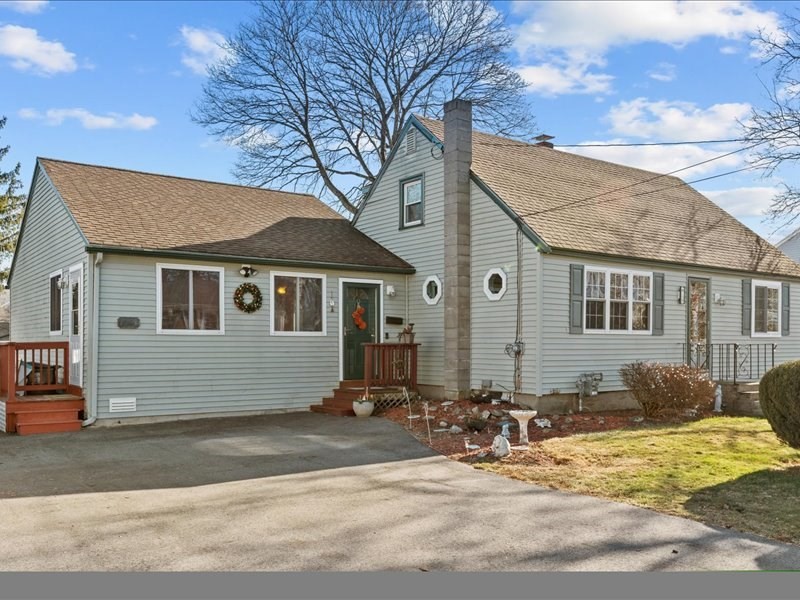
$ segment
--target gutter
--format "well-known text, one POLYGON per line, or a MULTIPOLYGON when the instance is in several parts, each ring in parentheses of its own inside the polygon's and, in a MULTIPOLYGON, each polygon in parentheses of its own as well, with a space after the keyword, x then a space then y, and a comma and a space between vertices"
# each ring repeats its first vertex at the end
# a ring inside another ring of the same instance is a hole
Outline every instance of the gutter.
POLYGON ((248 264, 273 265, 277 266, 356 271, 384 273, 412 274, 417 271, 412 267, 395 267, 351 264, 320 261, 297 260, 270 258, 258 258, 250 256, 242 256, 178 250, 160 249, 156 250, 150 249, 87 244, 85 248, 88 253, 104 253, 126 255, 158 257, 225 262, 240 262, 248 264))
POLYGON ((86 427, 95 423, 97 419, 98 395, 98 383, 99 377, 98 370, 99 356, 98 358, 99 340, 99 310, 100 266, 103 260, 103 253, 99 252, 95 256, 92 268, 92 292, 91 347, 90 367, 91 383, 89 401, 89 407, 87 418, 82 422, 82 426, 86 427))

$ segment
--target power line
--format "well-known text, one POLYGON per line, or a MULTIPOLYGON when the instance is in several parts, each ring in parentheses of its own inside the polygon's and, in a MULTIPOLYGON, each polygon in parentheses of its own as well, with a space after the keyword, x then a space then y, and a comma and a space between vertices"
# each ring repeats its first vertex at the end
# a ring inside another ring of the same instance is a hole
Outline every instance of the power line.
POLYGON ((652 177, 598 194, 569 202, 558 206, 519 215, 522 218, 551 212, 587 202, 604 196, 663 178, 687 170, 745 151, 763 143, 763 140, 742 148, 683 167, 664 174, 657 174, 652 177))
MULTIPOLYGON (((553 144, 557 148, 597 148, 630 147, 665 146, 715 144, 742 142, 747 140, 741 138, 734 139, 707 140, 662 142, 638 143, 607 143, 585 144, 553 144)), ((509 140, 505 142, 496 142, 476 141, 472 142, 476 145, 507 147, 535 146, 536 144, 526 142, 509 140)))

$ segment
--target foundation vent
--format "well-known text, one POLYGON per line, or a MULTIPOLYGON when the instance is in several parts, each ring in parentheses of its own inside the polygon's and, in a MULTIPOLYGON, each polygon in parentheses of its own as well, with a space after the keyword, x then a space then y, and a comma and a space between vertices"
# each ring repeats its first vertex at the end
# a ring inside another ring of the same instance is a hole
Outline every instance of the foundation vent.
POLYGON ((135 397, 124 397, 120 398, 109 398, 109 412, 134 412, 137 408, 137 401, 135 397))

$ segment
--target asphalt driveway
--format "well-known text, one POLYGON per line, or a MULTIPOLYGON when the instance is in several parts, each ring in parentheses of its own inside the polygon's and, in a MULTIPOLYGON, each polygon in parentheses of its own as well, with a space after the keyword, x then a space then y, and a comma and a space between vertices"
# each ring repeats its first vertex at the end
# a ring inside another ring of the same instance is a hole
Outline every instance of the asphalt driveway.
POLYGON ((0 570, 182 570, 429 570, 495 571, 544 570, 657 570, 800 569, 800 548, 616 503, 543 489, 475 470, 433 454, 396 425, 382 419, 349 419, 306 413, 259 417, 194 421, 103 429, 93 427, 76 434, 23 437, 0 435, 0 509, 5 525, 0 541, 0 570))

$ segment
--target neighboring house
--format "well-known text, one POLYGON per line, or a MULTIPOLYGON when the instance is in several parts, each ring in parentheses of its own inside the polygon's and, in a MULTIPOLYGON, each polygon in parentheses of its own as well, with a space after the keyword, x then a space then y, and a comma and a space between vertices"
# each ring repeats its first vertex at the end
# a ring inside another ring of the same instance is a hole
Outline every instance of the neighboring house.
POLYGON ((800 227, 790 233, 775 245, 780 250, 796 262, 800 263, 800 227))
POLYGON ((444 122, 411 117, 352 224, 311 196, 184 179, 45 159, 38 161, 11 275, 12 341, 69 341, 69 380, 86 397, 85 417, 111 420, 309 409, 342 380, 358 380, 365 376, 363 342, 394 341, 403 327, 413 322, 419 349, 417 378, 421 392, 434 397, 463 397, 480 388, 515 391, 517 400, 544 411, 628 406, 618 372, 623 364, 637 360, 688 362, 708 368, 715 379, 757 379, 769 365, 800 356, 800 334, 792 332, 790 307, 800 301, 800 266, 679 179, 472 131, 470 103, 458 100, 447 104, 444 122), (234 295, 243 283, 255 283, 263 296, 262 308, 249 314, 236 307, 234 295), (589 399, 593 383, 601 395, 589 399))

